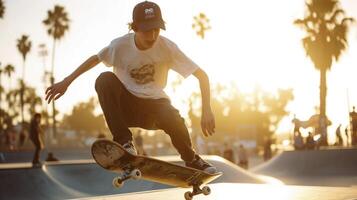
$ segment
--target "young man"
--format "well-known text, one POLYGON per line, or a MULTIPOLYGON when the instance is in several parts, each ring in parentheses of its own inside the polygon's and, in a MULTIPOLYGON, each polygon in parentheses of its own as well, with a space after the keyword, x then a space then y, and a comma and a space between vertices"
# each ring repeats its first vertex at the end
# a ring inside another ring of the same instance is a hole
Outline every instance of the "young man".
POLYGON ((201 125, 204 136, 208 136, 214 134, 215 123, 210 104, 210 94, 209 79, 205 72, 193 62, 171 41, 160 35, 160 29, 166 30, 159 6, 152 2, 146 1, 136 5, 133 11, 133 21, 130 26, 134 32, 115 39, 96 55, 92 56, 81 65, 70 75, 60 82, 53 85, 46 90, 46 101, 56 100, 64 94, 68 87, 78 76, 102 62, 107 66, 113 67, 113 72, 104 72, 97 79, 95 85, 99 100, 109 128, 113 136, 113 140, 119 143, 131 153, 136 154, 136 150, 132 142, 132 135, 128 127, 139 127, 147 129, 162 129, 169 135, 174 146, 180 154, 187 166, 213 173, 217 171, 215 167, 201 159, 193 150, 190 137, 186 126, 177 109, 172 106, 168 97, 163 90, 166 85, 168 70, 172 69, 180 74, 185 78, 192 74, 199 80, 202 97, 202 110, 201 125))
POLYGON ((41 128, 41 114, 37 113, 35 113, 31 121, 30 126, 29 132, 30 134, 30 138, 33 143, 35 146, 35 150, 32 163, 33 165, 33 167, 37 167, 41 166, 40 157, 40 153, 44 146, 43 142, 41 138, 42 131, 41 128))

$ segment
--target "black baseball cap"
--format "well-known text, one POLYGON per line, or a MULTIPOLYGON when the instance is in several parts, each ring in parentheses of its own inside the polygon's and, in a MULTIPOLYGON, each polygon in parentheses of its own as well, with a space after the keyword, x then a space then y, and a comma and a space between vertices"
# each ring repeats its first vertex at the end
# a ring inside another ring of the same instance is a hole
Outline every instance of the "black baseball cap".
POLYGON ((165 30, 165 23, 162 17, 161 11, 159 6, 156 4, 147 0, 136 5, 133 10, 133 22, 137 28, 139 30, 144 31, 148 31, 152 29, 159 28, 165 30))

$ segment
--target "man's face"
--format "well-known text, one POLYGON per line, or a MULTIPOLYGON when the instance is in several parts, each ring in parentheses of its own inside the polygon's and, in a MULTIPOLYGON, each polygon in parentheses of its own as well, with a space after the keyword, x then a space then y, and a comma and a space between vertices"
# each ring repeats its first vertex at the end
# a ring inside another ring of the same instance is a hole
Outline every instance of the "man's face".
POLYGON ((141 31, 139 30, 135 32, 135 40, 136 44, 139 49, 144 50, 152 47, 156 41, 160 33, 160 28, 156 28, 148 31, 141 31))
POLYGON ((35 118, 36 122, 36 123, 40 124, 41 122, 41 116, 40 118, 39 116, 35 118))

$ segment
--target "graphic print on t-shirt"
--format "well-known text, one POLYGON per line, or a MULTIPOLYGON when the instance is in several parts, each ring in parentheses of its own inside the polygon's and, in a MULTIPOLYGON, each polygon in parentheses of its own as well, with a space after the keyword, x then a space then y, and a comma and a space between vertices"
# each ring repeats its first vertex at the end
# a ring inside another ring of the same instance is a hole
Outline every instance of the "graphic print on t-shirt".
POLYGON ((153 64, 146 64, 139 68, 133 69, 130 72, 130 76, 134 79, 137 84, 146 84, 154 81, 155 68, 153 64))

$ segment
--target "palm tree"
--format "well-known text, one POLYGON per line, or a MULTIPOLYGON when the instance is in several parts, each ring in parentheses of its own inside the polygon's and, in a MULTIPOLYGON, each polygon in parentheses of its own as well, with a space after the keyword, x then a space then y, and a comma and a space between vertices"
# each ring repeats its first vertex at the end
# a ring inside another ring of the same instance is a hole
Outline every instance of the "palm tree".
MULTIPOLYGON (((0 61, 0 87, 1 85, 1 76, 3 72, 4 74, 4 71, 1 66, 2 64, 0 61)), ((1 102, 1 101, 0 100, 0 102, 1 102)))
POLYGON ((15 71, 15 67, 13 65, 9 64, 7 65, 6 65, 4 69, 4 73, 8 76, 9 80, 9 90, 11 90, 11 77, 12 75, 15 71))
POLYGON ((42 43, 38 46, 39 50, 38 53, 39 57, 43 58, 42 59, 43 65, 43 73, 44 71, 43 78, 43 82, 45 89, 48 86, 46 80, 46 72, 47 74, 46 67, 46 59, 48 55, 48 51, 46 46, 47 45, 42 43))
POLYGON ((3 118, 3 114, 1 105, 2 99, 2 94, 4 90, 3 86, 2 85, 1 78, 3 71, 3 69, 1 67, 1 62, 0 65, 0 131, 2 131, 2 125, 3 127, 2 123, 3 124, 2 120, 3 118))
MULTIPOLYGON (((1 66, 1 61, 0 64, 0 87, 2 87, 2 84, 1 77, 4 72, 4 71, 1 66)), ((1 102, 1 90, 0 92, 0 104, 1 102)))
POLYGON ((35 111, 40 109, 42 103, 42 99, 36 94, 35 88, 30 87, 25 85, 21 78, 18 81, 18 86, 13 89, 13 90, 9 91, 7 97, 9 112, 10 114, 10 110, 14 113, 13 116, 17 116, 17 112, 18 113, 16 108, 20 107, 20 105, 24 105, 23 106, 27 112, 26 113, 31 116, 35 113, 35 111), (21 101, 21 94, 23 97, 23 104, 21 101))
POLYGON ((210 21, 204 13, 199 13, 199 15, 194 17, 194 23, 192 24, 192 28, 195 29, 196 29, 196 34, 203 39, 204 39, 205 33, 206 31, 211 29, 210 24, 209 26, 210 21))
MULTIPOLYGON (((11 88, 11 76, 13 72, 14 74, 15 69, 13 65, 9 64, 5 66, 3 70, 3 73, 7 75, 9 79, 9 86, 8 90, 10 94, 11 88)), ((0 103, 2 99, 1 98, 1 91, 0 94, 0 103)), ((7 114, 9 113, 10 107, 9 109, 7 114)), ((4 119, 4 116, 1 118, 4 119)), ((0 82, 1 84, 1 79, 0 82)), ((1 124, 1 119, 0 122, 1 124)))
POLYGON ((350 23, 355 19, 345 16, 345 13, 340 6, 337 0, 308 0, 306 4, 307 9, 304 18, 295 20, 294 23, 306 31, 306 35, 302 40, 303 46, 308 56, 312 61, 316 69, 320 71, 320 122, 319 133, 321 134, 323 143, 327 145, 327 128, 326 105, 327 84, 326 75, 327 71, 330 70, 333 62, 337 62, 343 52, 348 47, 347 35, 350 23))
POLYGON ((17 40, 17 47, 22 56, 23 60, 23 67, 22 78, 25 83, 25 65, 26 57, 29 52, 31 49, 31 45, 32 45, 31 41, 27 40, 29 39, 29 36, 25 35, 22 35, 20 39, 17 40))
MULTIPOLYGON (((29 39, 29 36, 26 35, 22 35, 20 39, 17 40, 17 47, 22 56, 23 60, 23 63, 22 82, 21 86, 23 86, 25 85, 25 67, 26 57, 31 48, 31 41, 27 40, 29 39)), ((21 89, 20 96, 21 108, 21 112, 22 124, 24 124, 24 101, 23 97, 24 89, 23 87, 21 89)))
MULTIPOLYGON (((42 79, 44 88, 45 91, 47 87, 48 87, 51 79, 51 73, 46 70, 46 59, 48 55, 48 52, 46 44, 43 43, 38 46, 39 49, 38 54, 42 59, 43 65, 43 75, 42 79)), ((47 102, 44 102, 43 105, 42 115, 44 112, 46 115, 46 117, 45 118, 43 114, 42 116, 45 120, 46 124, 46 131, 49 126, 48 106, 47 102)))
POLYGON ((19 113, 18 112, 15 105, 16 105, 17 101, 16 97, 17 95, 17 90, 9 90, 6 95, 6 101, 8 104, 8 110, 7 112, 12 119, 13 119, 17 117, 19 113))
POLYGON ((26 90, 24 97, 24 101, 26 106, 28 109, 30 116, 33 116, 36 112, 37 108, 41 107, 42 103, 42 99, 36 94, 36 92, 35 88, 29 87, 27 87, 26 90))
MULTIPOLYGON (((51 71, 51 85, 55 84, 54 83, 54 69, 55 53, 56 41, 61 39, 64 36, 65 32, 69 30, 69 23, 70 21, 64 8, 64 7, 57 5, 56 4, 53 11, 49 10, 48 10, 47 14, 48 14, 46 19, 43 22, 47 29, 47 33, 53 38, 52 62, 51 71)), ((53 100, 52 104, 52 108, 53 128, 53 134, 56 138, 56 113, 55 104, 53 100)))
POLYGON ((5 10, 5 6, 3 1, 1 0, 0 1, 0 18, 3 18, 4 16, 5 10))
POLYGON ((44 84, 48 86, 50 83, 51 85, 51 72, 46 70, 44 73, 44 77, 43 78, 44 84))

